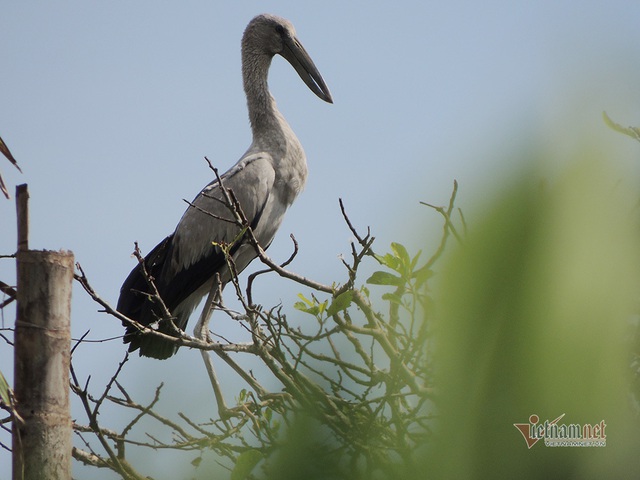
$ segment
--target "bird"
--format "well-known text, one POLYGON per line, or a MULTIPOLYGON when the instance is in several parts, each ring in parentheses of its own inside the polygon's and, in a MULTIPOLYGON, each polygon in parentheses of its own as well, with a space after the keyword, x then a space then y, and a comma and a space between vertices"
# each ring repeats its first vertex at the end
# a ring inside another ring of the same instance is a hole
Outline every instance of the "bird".
MULTIPOLYGON (((237 199, 255 237, 264 250, 271 244, 285 214, 305 185, 307 177, 307 165, 305 153, 298 139, 277 107, 268 87, 268 73, 273 57, 278 54, 288 61, 311 91, 326 103, 333 103, 332 95, 313 61, 297 37, 294 27, 288 20, 271 14, 260 14, 248 23, 241 40, 242 75, 252 136, 250 147, 231 168, 218 178, 207 184, 189 205, 173 233, 160 242, 144 259, 143 263, 172 317, 174 325, 184 332, 190 316, 203 297, 215 287, 222 289, 232 278, 221 245, 232 244, 229 251, 239 274, 258 254, 242 234, 238 224, 226 220, 233 218, 225 199, 223 188, 230 190, 237 199)), ((130 273, 122 285, 116 309, 123 315, 141 324, 173 336, 177 331, 162 316, 160 306, 150 298, 151 289, 139 264, 130 273)), ((126 329, 123 339, 131 353, 139 350, 139 356, 165 360, 175 354, 178 348, 174 342, 151 334, 144 334, 129 322, 122 321, 126 329)))

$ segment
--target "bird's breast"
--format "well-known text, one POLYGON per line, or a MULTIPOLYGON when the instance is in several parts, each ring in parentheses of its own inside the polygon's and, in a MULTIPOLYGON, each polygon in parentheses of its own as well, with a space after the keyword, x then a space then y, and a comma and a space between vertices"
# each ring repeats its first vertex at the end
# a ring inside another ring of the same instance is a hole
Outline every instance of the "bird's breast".
POLYGON ((280 158, 278 164, 275 169, 276 173, 275 184, 275 191, 279 197, 279 201, 283 203, 286 207, 290 206, 303 189, 306 183, 308 172, 306 158, 305 154, 299 142, 292 142, 289 146, 285 155, 280 158))

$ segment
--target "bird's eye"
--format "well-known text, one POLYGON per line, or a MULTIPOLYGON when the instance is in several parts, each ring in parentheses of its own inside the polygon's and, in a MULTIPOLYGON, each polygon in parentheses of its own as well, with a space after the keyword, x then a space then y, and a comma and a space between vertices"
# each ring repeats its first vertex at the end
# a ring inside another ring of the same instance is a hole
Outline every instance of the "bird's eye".
POLYGON ((285 27, 279 24, 277 25, 276 25, 275 29, 278 34, 283 35, 285 34, 285 27))

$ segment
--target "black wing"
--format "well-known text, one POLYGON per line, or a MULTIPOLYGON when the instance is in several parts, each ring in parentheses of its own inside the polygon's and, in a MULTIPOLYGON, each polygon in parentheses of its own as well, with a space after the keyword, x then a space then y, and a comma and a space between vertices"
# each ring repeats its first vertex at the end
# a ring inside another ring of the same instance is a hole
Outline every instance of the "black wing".
MULTIPOLYGON (((224 255, 218 247, 211 246, 211 252, 186 269, 182 270, 171 276, 166 276, 166 271, 172 257, 177 254, 172 235, 166 238, 145 257, 144 266, 153 279, 161 298, 171 313, 187 298, 215 275, 218 271, 226 266, 224 255)), ((158 321, 162 316, 161 308, 149 298, 150 288, 143 274, 142 268, 138 265, 131 272, 122 286, 117 308, 121 313, 143 325, 150 325, 158 321)), ((148 335, 141 335, 136 328, 123 322, 126 332, 123 341, 129 344, 129 352, 139 349, 141 355, 161 359, 170 357, 177 350, 172 342, 148 335)), ((164 322, 160 322, 158 330, 164 333, 171 334, 171 327, 164 322)), ((184 330, 188 317, 174 321, 177 327, 184 330)))

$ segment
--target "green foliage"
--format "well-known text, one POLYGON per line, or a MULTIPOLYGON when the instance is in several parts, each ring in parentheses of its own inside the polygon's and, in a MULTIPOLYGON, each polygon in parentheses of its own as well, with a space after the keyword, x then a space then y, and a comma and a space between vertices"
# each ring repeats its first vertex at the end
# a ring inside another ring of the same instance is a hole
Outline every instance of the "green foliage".
MULTIPOLYGON (((218 355, 226 362, 234 352, 250 353, 275 377, 276 387, 269 392, 253 374, 228 361, 246 384, 236 395, 237 405, 220 418, 204 425, 187 420, 195 435, 154 414, 154 418, 173 428, 174 444, 157 441, 146 446, 200 451, 193 465, 207 476, 202 453, 209 448, 230 465, 231 479, 311 479, 536 478, 636 478, 640 472, 640 421, 632 406, 640 404, 640 342, 637 297, 640 288, 638 203, 640 188, 627 182, 633 175, 616 173, 613 159, 605 162, 591 150, 583 149, 557 174, 534 170, 539 165, 558 165, 567 159, 545 153, 533 158, 531 169, 512 178, 509 187, 482 197, 495 199, 473 213, 473 225, 468 229, 463 217, 453 221, 457 182, 447 207, 429 206, 444 218, 442 239, 428 259, 396 242, 383 255, 373 251, 373 236, 360 237, 344 215, 355 238, 344 284, 322 285, 264 262, 279 274, 309 288, 298 296, 293 313, 251 305, 234 278, 236 291, 246 311, 233 317, 251 333, 251 343, 228 344, 218 355), (529 449, 515 423, 526 424, 534 413, 543 420, 562 417, 571 424, 607 423, 606 448, 548 448, 542 442, 529 449), (376 270, 363 282, 358 270, 363 263, 375 261, 376 270), (448 247, 448 258, 434 279, 434 265, 448 247)), ((137 405, 127 396, 120 404, 151 415, 158 394, 150 405, 137 405)), ((605 118, 612 128, 635 137, 635 129, 625 129, 605 118)))
POLYGON ((353 298, 354 294, 353 291, 348 290, 335 297, 329 306, 326 310, 327 316, 332 316, 337 314, 349 308, 352 303, 353 298))
MULTIPOLYGON (((377 261, 382 265, 393 271, 376 271, 367 279, 367 283, 371 285, 392 286, 398 287, 393 293, 384 293, 381 298, 396 307, 401 306, 407 309, 413 316, 414 312, 412 301, 419 301, 426 307, 427 297, 422 289, 426 281, 434 274, 428 263, 418 268, 418 262, 422 252, 420 250, 415 256, 410 257, 406 249, 402 244, 394 242, 391 245, 391 252, 384 255, 374 255, 377 261), (407 301, 408 297, 412 300, 407 301)), ((396 310, 391 308, 392 316, 396 310)))
POLYGON ((380 271, 376 271, 367 281, 367 283, 375 285, 385 285, 400 286, 406 284, 404 279, 389 272, 380 271))
POLYGON ((393 289, 374 296, 366 286, 343 288, 330 295, 317 293, 299 294, 295 309, 313 318, 315 325, 302 318, 297 329, 287 328, 289 355, 295 351, 296 372, 310 372, 323 390, 315 392, 312 404, 303 402, 283 415, 288 426, 286 439, 263 458, 262 467, 268 478, 385 478, 413 471, 416 464, 416 448, 428 439, 430 427, 428 402, 431 380, 427 343, 429 330, 428 307, 430 303, 426 282, 432 275, 431 267, 439 254, 420 265, 421 252, 411 255, 401 243, 392 243, 389 253, 381 255, 369 251, 362 260, 375 260, 381 268, 366 280, 366 284, 393 289), (387 314, 374 309, 372 304, 386 306, 387 314), (338 409, 322 405, 328 400, 338 409))
POLYGON ((236 459, 235 464, 231 473, 230 480, 243 480, 249 477, 252 471, 256 466, 264 457, 261 451, 254 449, 249 449, 242 452, 236 459))
POLYGON ((443 281, 438 290, 437 351, 433 358, 438 372, 434 381, 437 386, 438 431, 428 452, 425 468, 431 478, 636 478, 640 472, 638 418, 630 406, 631 377, 629 332, 635 330, 632 320, 637 313, 637 295, 640 288, 637 206, 640 190, 619 177, 612 162, 604 163, 591 150, 578 151, 570 165, 540 187, 539 174, 526 172, 479 214, 462 247, 458 247, 442 271, 443 281), (514 423, 527 423, 532 413, 550 421, 565 413, 563 423, 594 424, 603 420, 608 424, 606 448, 549 448, 541 442, 529 450, 514 423))
POLYGON ((366 282, 370 284, 399 286, 408 284, 414 280, 416 281, 415 286, 417 288, 421 287, 427 279, 431 277, 433 273, 427 264, 421 268, 416 268, 421 254, 420 250, 412 259, 409 255, 405 247, 401 244, 393 242, 391 245, 392 252, 382 256, 375 255, 376 260, 382 265, 388 267, 399 275, 394 275, 388 272, 380 271, 375 272, 366 282))
POLYGON ((298 296, 302 301, 294 303, 294 308, 302 312, 318 317, 322 317, 326 309, 328 304, 328 300, 324 300, 321 304, 313 295, 311 299, 306 298, 302 293, 299 293, 298 296))
MULTIPOLYGON (((421 323, 422 333, 413 347, 428 351, 435 344, 436 352, 425 357, 427 368, 434 368, 435 374, 412 368, 436 388, 427 395, 436 405, 425 404, 425 410, 437 414, 428 421, 430 433, 406 449, 418 463, 396 459, 395 468, 379 470, 369 477, 356 467, 350 477, 338 469, 344 459, 338 447, 325 469, 310 461, 304 465, 314 467, 311 474, 303 470, 298 478, 390 478, 635 478, 640 474, 638 405, 640 397, 640 342, 637 299, 640 288, 640 239, 638 219, 639 187, 627 181, 634 176, 619 172, 613 160, 603 161, 594 149, 577 151, 560 173, 534 169, 541 164, 559 164, 568 160, 544 154, 489 203, 475 212, 473 225, 440 269, 436 288, 428 282, 433 274, 432 261, 419 265, 420 252, 411 256, 401 244, 393 243, 389 253, 373 256, 383 268, 369 276, 366 284, 391 289, 381 295, 390 307, 383 324, 391 332, 407 326, 416 305, 426 321, 421 323), (550 448, 541 442, 529 449, 515 423, 527 423, 533 414, 550 421, 564 415, 563 422, 581 425, 602 423, 607 425, 607 447, 550 448), (437 305, 438 317, 432 318, 431 301, 437 305)), ((302 449, 321 434, 291 429, 295 445, 283 444, 282 455, 291 454, 271 478, 276 478, 319 449, 302 449)), ((322 318, 327 313, 318 306, 329 303, 313 300, 304 307, 322 318)), ((402 341, 392 334, 387 338, 403 353, 402 341)), ((363 287, 367 299, 372 295, 363 287)))
POLYGON ((358 478, 357 468, 347 466, 340 452, 336 450, 337 444, 324 432, 319 424, 306 414, 300 412, 294 419, 279 447, 274 454, 272 460, 265 468, 266 478, 277 480, 317 480, 358 478))

